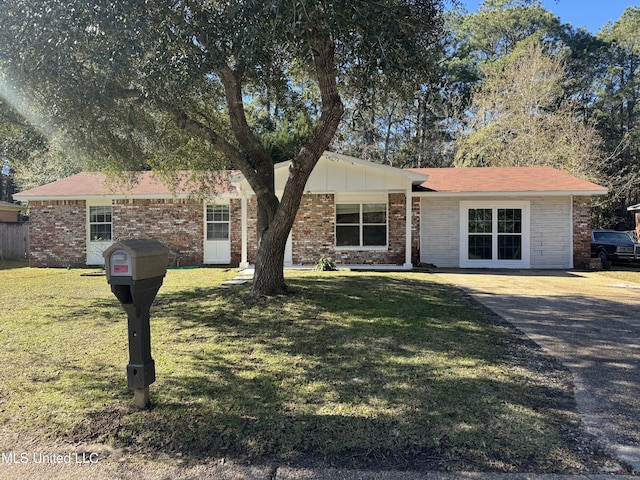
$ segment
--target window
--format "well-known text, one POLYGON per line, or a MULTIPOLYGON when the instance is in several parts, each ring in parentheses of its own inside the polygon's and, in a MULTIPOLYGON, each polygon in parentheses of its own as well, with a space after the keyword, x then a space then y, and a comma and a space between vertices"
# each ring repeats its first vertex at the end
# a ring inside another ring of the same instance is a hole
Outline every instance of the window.
POLYGON ((492 259, 492 209, 469 209, 468 214, 469 250, 468 259, 492 259))
POLYGON ((89 215, 89 219, 90 241, 112 241, 112 206, 90 206, 89 215))
POLYGON ((489 267, 494 266, 511 267, 520 267, 527 266, 529 262, 528 245, 528 234, 529 202, 470 202, 461 202, 461 238, 460 265, 467 267, 489 267))
POLYGON ((387 205, 383 203, 369 203, 365 204, 336 204, 336 246, 341 247, 378 247, 387 245, 387 205))
POLYGON ((522 209, 498 209, 498 228, 497 232, 498 246, 498 260, 522 260, 522 209))
POLYGON ((207 227, 206 236, 207 240, 212 241, 229 240, 229 224, 230 214, 228 205, 208 205, 206 215, 206 229, 207 227))

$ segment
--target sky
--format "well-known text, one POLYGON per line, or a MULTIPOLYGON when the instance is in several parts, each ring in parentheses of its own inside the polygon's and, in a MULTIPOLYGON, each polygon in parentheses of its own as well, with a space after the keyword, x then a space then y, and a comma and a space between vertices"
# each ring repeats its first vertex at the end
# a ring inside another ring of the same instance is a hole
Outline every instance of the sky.
MULTIPOLYGON (((608 21, 615 22, 628 7, 636 6, 640 7, 640 1, 626 0, 542 0, 542 6, 559 17, 562 23, 568 23, 577 28, 583 26, 589 32, 593 34, 597 33, 608 21)), ((470 13, 475 13, 482 0, 459 0, 470 13)))

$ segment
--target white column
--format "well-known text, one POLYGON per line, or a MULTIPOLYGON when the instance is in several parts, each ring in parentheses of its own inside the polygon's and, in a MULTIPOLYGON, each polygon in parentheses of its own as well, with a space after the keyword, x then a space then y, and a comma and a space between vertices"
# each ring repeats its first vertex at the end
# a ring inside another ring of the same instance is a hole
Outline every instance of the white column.
POLYGON ((248 203, 247 198, 243 192, 241 199, 241 261, 239 267, 244 269, 249 267, 248 258, 247 238, 248 236, 248 203))

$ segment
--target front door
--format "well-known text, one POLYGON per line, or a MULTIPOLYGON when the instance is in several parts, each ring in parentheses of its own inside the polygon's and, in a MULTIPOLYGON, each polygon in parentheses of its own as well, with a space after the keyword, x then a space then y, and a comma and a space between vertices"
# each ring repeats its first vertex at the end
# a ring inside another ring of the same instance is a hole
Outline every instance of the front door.
POLYGON ((112 244, 112 210, 111 201, 103 202, 96 204, 87 204, 87 245, 86 252, 87 256, 86 261, 86 265, 103 265, 104 261, 103 252, 107 250, 112 244))
POLYGON ((204 251, 204 264, 228 264, 231 262, 230 233, 230 211, 229 204, 210 204, 205 206, 205 228, 204 251))

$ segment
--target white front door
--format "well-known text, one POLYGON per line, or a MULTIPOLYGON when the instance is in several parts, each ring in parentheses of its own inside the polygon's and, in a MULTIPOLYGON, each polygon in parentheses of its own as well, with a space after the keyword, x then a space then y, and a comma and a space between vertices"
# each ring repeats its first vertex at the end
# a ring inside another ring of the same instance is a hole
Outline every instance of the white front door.
POLYGON ((96 201, 87 203, 87 237, 86 260, 86 265, 103 265, 104 261, 103 252, 107 250, 112 244, 112 233, 113 229, 112 224, 112 209, 111 200, 106 201, 96 201))
POLYGON ((221 204, 213 204, 205 205, 205 228, 204 251, 204 264, 228 264, 231 262, 230 235, 230 210, 228 202, 221 204))

